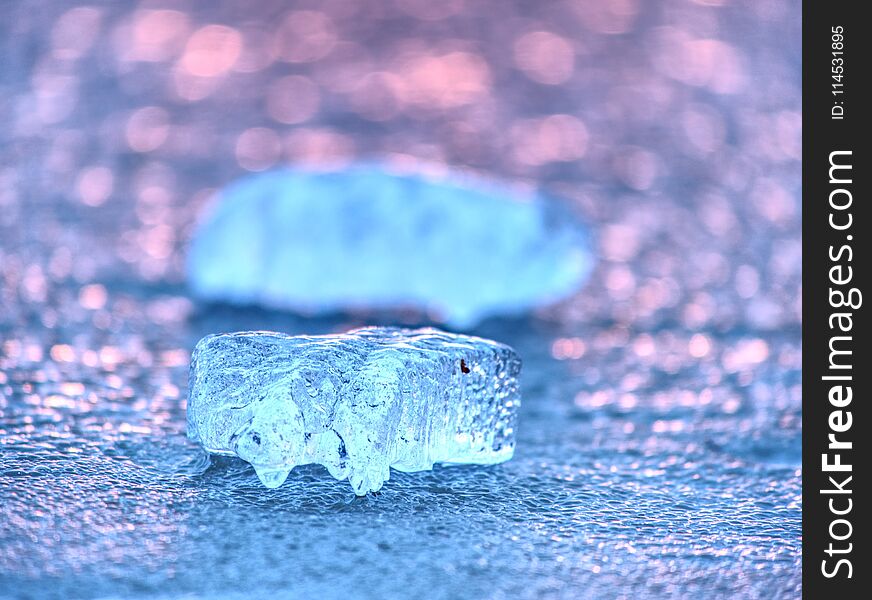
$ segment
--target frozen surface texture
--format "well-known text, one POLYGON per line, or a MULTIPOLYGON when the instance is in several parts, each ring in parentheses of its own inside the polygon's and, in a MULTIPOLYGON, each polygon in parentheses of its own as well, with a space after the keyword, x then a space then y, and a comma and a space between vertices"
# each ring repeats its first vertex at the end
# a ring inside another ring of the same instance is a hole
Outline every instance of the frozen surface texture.
POLYGON ((487 315, 517 313, 567 297, 579 288, 594 264, 586 230, 562 205, 535 194, 515 192, 482 182, 397 174, 378 168, 363 166, 341 171, 281 170, 247 177, 223 190, 213 211, 201 223, 188 252, 188 279, 196 295, 211 300, 297 309, 309 312, 328 312, 351 308, 417 308, 457 327, 468 327, 487 315))
POLYGON ((379 493, 360 497, 318 465, 298 465, 280 488, 266 489, 245 460, 208 454, 185 436, 185 401, 191 348, 207 332, 261 328, 324 333, 347 329, 347 323, 238 311, 212 313, 192 322, 176 320, 157 327, 144 315, 170 300, 120 294, 107 309, 118 319, 119 334, 72 334, 78 327, 65 324, 60 340, 46 329, 0 345, 2 436, 0 467, 0 598, 140 598, 269 599, 305 597, 342 600, 352 588, 356 597, 377 600, 414 597, 444 599, 756 598, 794 600, 801 584, 801 348, 799 331, 767 334, 664 331, 655 335, 612 327, 573 326, 571 333, 527 322, 494 323, 476 333, 508 342, 524 359, 514 458, 500 465, 448 467, 410 473, 394 471, 379 493))
POLYGON ((508 460, 513 455, 515 418, 520 401, 517 378, 522 364, 513 350, 507 346, 479 338, 445 333, 434 329, 365 328, 338 335, 294 337, 273 332, 246 332, 208 336, 199 342, 193 353, 187 414, 188 435, 211 452, 237 456, 252 464, 262 482, 272 489, 282 484, 296 465, 320 463, 337 479, 348 479, 357 495, 378 491, 389 478, 391 468, 406 472, 432 469, 434 463, 494 464, 508 460))

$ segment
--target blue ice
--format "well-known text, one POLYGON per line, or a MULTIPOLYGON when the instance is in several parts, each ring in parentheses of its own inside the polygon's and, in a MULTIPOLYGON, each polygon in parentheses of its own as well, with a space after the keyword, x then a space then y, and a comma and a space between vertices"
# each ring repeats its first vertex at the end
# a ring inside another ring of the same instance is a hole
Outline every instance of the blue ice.
POLYGON ((188 278, 194 293, 203 299, 240 304, 256 304, 314 314, 361 308, 412 308, 457 328, 466 328, 490 315, 515 314, 568 297, 586 280, 594 263, 587 231, 566 208, 534 192, 523 192, 468 178, 396 174, 372 165, 337 171, 281 170, 247 177, 227 187, 197 229, 188 255, 188 278))
POLYGON ((516 413, 521 401, 518 380, 521 362, 511 347, 488 340, 429 329, 364 328, 337 335, 294 337, 272 332, 246 332, 207 336, 198 343, 192 357, 187 414, 188 436, 212 453, 237 456, 251 463, 267 488, 279 487, 296 465, 315 463, 325 466, 336 479, 348 479, 357 495, 378 491, 389 478, 391 468, 406 472, 432 469, 435 463, 464 464, 492 464, 509 460, 514 453, 516 413))

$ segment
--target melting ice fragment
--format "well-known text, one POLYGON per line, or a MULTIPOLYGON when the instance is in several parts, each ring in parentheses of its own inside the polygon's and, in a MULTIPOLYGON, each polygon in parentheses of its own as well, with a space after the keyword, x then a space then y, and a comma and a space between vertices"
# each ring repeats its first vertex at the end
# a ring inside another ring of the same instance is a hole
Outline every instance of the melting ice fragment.
POLYGON ((521 363, 515 351, 505 345, 476 337, 450 334, 434 329, 363 328, 337 335, 293 336, 269 332, 246 332, 206 336, 193 351, 187 411, 188 436, 213 453, 238 456, 252 464, 265 487, 279 487, 296 465, 314 463, 323 464, 336 479, 348 479, 357 495, 379 490, 389 477, 391 467, 401 471, 430 470, 434 463, 491 464, 506 461, 513 455, 516 413, 520 402, 518 379, 521 363))
POLYGON ((242 304, 256 304, 309 312, 328 312, 364 307, 383 309, 410 307, 429 312, 433 317, 463 329, 490 315, 519 313, 573 294, 588 276, 593 263, 587 231, 564 207, 537 194, 523 194, 480 181, 393 174, 377 167, 360 167, 339 171, 282 170, 243 178, 222 192, 214 210, 200 223, 188 255, 188 278, 194 292, 203 299, 242 304))

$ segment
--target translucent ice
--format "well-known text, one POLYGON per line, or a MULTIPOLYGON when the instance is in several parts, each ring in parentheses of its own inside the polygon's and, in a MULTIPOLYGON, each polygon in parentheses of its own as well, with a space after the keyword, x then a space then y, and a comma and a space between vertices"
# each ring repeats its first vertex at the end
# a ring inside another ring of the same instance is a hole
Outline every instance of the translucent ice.
POLYGON ((433 329, 364 328, 339 335, 294 337, 272 332, 248 332, 207 336, 197 344, 192 359, 187 417, 188 435, 213 453, 239 456, 253 465, 261 481, 268 487, 280 487, 296 464, 320 463, 338 480, 348 478, 357 495, 379 490, 389 477, 389 467, 402 471, 428 470, 436 463, 492 464, 508 460, 513 455, 515 418, 520 399, 517 379, 522 363, 510 347, 481 338, 450 334, 433 329))
POLYGON ((428 311, 433 318, 464 328, 489 315, 521 312, 571 295, 587 277, 593 262, 586 231, 565 208, 539 195, 518 193, 486 184, 392 174, 372 166, 334 172, 286 170, 251 176, 232 185, 222 193, 214 211, 203 220, 193 240, 188 257, 188 279, 195 293, 205 299, 243 304, 255 303, 310 312, 328 312, 357 307, 391 308, 410 307, 428 311))

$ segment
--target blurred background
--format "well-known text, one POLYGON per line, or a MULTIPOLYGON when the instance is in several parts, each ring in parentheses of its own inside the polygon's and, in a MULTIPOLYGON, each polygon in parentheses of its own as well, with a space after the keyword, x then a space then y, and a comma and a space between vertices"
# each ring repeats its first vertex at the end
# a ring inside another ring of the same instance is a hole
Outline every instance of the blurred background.
POLYGON ((649 597, 681 595, 795 597, 800 586, 801 4, 783 0, 577 0, 538 2, 469 0, 223 1, 68 2, 29 0, 0 5, 0 461, 0 597, 304 593, 441 597, 649 597), (287 313, 198 306, 184 288, 184 253, 197 219, 223 186, 245 174, 290 164, 342 166, 364 159, 429 170, 462 170, 540 187, 573 207, 592 227, 599 261, 591 280, 575 297, 523 319, 487 321, 474 332, 515 345, 526 361, 517 458, 498 468, 473 467, 394 476, 380 496, 354 500, 318 469, 299 469, 279 491, 266 492, 243 463, 208 460, 183 438, 189 350, 204 333, 251 328, 318 333, 374 322, 364 313, 308 321, 287 313))

